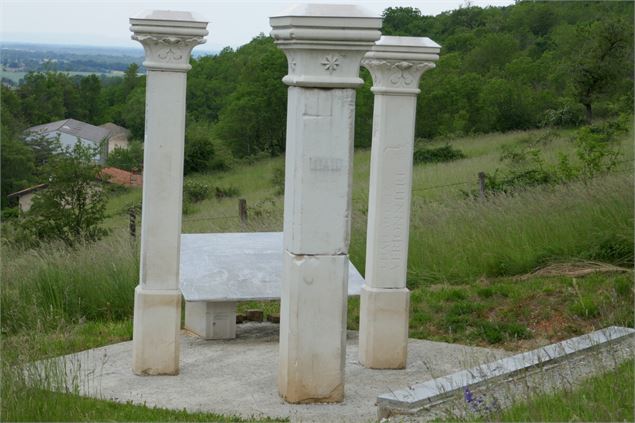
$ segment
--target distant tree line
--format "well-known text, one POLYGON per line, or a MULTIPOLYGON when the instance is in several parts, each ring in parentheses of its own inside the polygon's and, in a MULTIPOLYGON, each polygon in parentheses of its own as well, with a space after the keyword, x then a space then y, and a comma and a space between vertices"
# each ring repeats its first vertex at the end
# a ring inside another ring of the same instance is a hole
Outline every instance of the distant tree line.
MULTIPOLYGON (((418 101, 416 138, 452 137, 466 134, 526 129, 544 126, 576 126, 584 122, 633 112, 633 2, 519 2, 509 7, 464 7, 435 16, 425 16, 416 8, 402 7, 385 9, 383 31, 385 35, 427 36, 442 45, 441 56, 436 68, 423 74, 418 101)), ((202 172, 231 167, 234 161, 281 154, 285 147, 286 109, 286 86, 280 81, 287 71, 286 58, 269 37, 261 34, 239 49, 224 48, 219 54, 192 59, 192 69, 188 75, 186 147, 186 172, 202 172)), ((97 125, 110 121, 129 129, 138 141, 143 141, 145 102, 145 78, 133 63, 122 78, 107 78, 70 76, 52 71, 28 74, 15 90, 2 86, 2 196, 29 183, 28 166, 15 164, 29 161, 19 140, 23 130, 30 126, 71 117, 97 125), (21 168, 26 174, 6 175, 6 169, 21 168)), ((370 75, 362 69, 365 86, 358 88, 355 139, 356 147, 370 147, 373 100, 370 75)), ((133 166, 134 157, 123 157, 118 159, 133 166)))

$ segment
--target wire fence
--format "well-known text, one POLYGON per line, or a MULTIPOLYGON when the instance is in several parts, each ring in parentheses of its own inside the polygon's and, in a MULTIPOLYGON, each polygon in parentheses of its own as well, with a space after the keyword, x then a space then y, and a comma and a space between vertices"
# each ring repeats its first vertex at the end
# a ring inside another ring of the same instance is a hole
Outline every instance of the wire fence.
MULTIPOLYGON (((183 218, 182 222, 214 221, 219 220, 239 219, 244 224, 248 224, 247 203, 246 199, 238 199, 238 214, 234 215, 206 216, 199 217, 183 218)), ((418 192, 458 186, 475 185, 480 191, 482 197, 485 190, 485 182, 486 174, 483 172, 479 172, 478 177, 473 180, 467 181, 462 181, 451 183, 424 187, 412 189, 412 192, 418 192)), ((128 227, 132 238, 136 238, 136 230, 137 214, 141 207, 133 207, 129 209, 130 224, 124 227, 128 227)), ((630 167, 626 169, 615 170, 611 173, 627 173, 635 171, 635 167, 630 167)), ((633 159, 617 161, 616 164, 630 163, 633 164, 633 159)))

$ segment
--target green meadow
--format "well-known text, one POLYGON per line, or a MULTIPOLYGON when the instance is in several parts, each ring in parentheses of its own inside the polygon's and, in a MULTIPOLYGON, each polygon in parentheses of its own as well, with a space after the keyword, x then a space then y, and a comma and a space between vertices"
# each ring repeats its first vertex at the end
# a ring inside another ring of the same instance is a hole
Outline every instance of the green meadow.
MULTIPOLYGON (((478 197, 478 172, 492 173, 504 166, 500 159, 503 149, 545 139, 539 145, 547 163, 557 163, 560 152, 574 156, 573 132, 539 130, 485 135, 424 143, 429 148, 449 143, 466 155, 462 160, 418 165, 414 167, 408 277, 411 294, 410 337, 523 351, 611 325, 633 326, 633 167, 632 131, 615 141, 621 146, 620 164, 610 172, 585 180, 478 197)), ((2 348, 2 414, 5 421, 82 420, 237 421, 230 417, 172 411, 79 398, 72 394, 56 394, 28 385, 14 365, 131 339, 133 292, 138 280, 138 242, 130 239, 128 210, 142 201, 139 189, 114 189, 110 194, 106 224, 111 234, 94 244, 71 249, 57 243, 25 251, 11 242, 12 222, 3 223, 1 290, 2 348)), ((186 204, 182 227, 185 233, 212 232, 281 231, 283 199, 275 175, 281 172, 283 157, 250 162, 236 162, 230 171, 188 176, 189 180, 210 186, 211 195, 203 201, 186 204), (248 222, 242 224, 238 216, 238 197, 248 200, 248 222), (214 194, 217 188, 232 195, 218 198, 214 194)), ((607 399, 598 393, 599 389, 616 392, 629 384, 631 395, 617 395, 615 407, 632 411, 632 385, 621 380, 632 372, 632 363, 584 388, 583 394, 570 393, 537 399, 539 406, 530 405, 493 418, 502 421, 575 420, 621 420, 622 414, 605 413, 595 405, 607 399), (596 402, 587 401, 594 414, 584 414, 579 395, 593 395, 598 394, 596 402), (565 410, 553 417, 543 410, 552 408, 565 410)), ((353 214, 350 259, 363 275, 364 267, 370 150, 358 150, 354 159, 353 214)), ((349 300, 348 329, 358 328, 359 300, 349 300)), ((241 304, 242 308, 261 307, 267 315, 278 311, 278 302, 241 304)))

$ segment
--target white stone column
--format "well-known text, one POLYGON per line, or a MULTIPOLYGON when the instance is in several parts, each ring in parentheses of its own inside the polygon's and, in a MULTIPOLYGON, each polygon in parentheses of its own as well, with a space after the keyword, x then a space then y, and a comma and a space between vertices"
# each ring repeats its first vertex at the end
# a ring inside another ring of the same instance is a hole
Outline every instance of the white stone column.
POLYGON ((141 249, 140 282, 135 291, 133 338, 133 372, 142 375, 173 375, 179 372, 179 344, 181 313, 181 294, 179 288, 179 258, 181 227, 186 84, 186 73, 191 67, 189 63, 191 50, 197 45, 205 42, 207 22, 197 19, 190 12, 152 11, 130 19, 132 38, 143 45, 145 52, 145 60, 143 64, 147 70, 142 219, 141 226, 141 249))
POLYGON ((441 46, 426 38, 383 36, 365 56, 361 64, 370 71, 373 80, 374 106, 368 216, 365 284, 362 289, 360 308, 359 356, 361 364, 369 368, 386 369, 397 369, 406 367, 409 312, 409 291, 406 286, 414 137, 416 102, 420 76, 425 70, 433 68, 441 46))
POLYGON ((355 88, 364 83, 359 77, 360 60, 380 36, 381 19, 373 16, 357 6, 308 4, 295 6, 279 16, 271 18, 272 37, 288 58, 288 75, 282 79, 289 86, 288 93, 284 222, 284 264, 281 299, 280 346, 278 384, 280 394, 287 402, 335 402, 343 400, 346 338, 348 251, 350 235, 352 166, 355 102, 355 88))

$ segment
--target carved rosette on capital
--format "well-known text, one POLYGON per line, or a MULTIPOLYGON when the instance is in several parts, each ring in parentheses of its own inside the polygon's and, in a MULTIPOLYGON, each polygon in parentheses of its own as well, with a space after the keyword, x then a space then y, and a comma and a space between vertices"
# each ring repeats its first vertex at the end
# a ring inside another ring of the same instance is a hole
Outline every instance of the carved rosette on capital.
POLYGON ((364 67, 368 69, 371 74, 373 81, 373 92, 378 93, 383 93, 406 94, 417 95, 420 91, 418 87, 421 75, 426 71, 434 68, 435 64, 430 61, 418 62, 414 61, 370 59, 364 58, 361 63, 364 67))
POLYGON ((132 39, 138 41, 143 45, 145 52, 145 60, 142 65, 151 71, 186 72, 191 69, 189 62, 192 49, 196 46, 205 42, 205 36, 209 33, 206 29, 207 22, 197 19, 190 12, 153 11, 130 19, 132 35, 132 39))
POLYGON ((270 21, 272 28, 271 35, 277 46, 286 53, 288 64, 288 73, 282 81, 289 86, 326 88, 355 88, 364 84, 359 75, 360 60, 380 36, 381 18, 360 14, 353 6, 335 5, 341 11, 349 10, 354 13, 350 16, 343 14, 328 15, 321 9, 331 7, 320 5, 297 5, 292 16, 271 17, 270 21))

